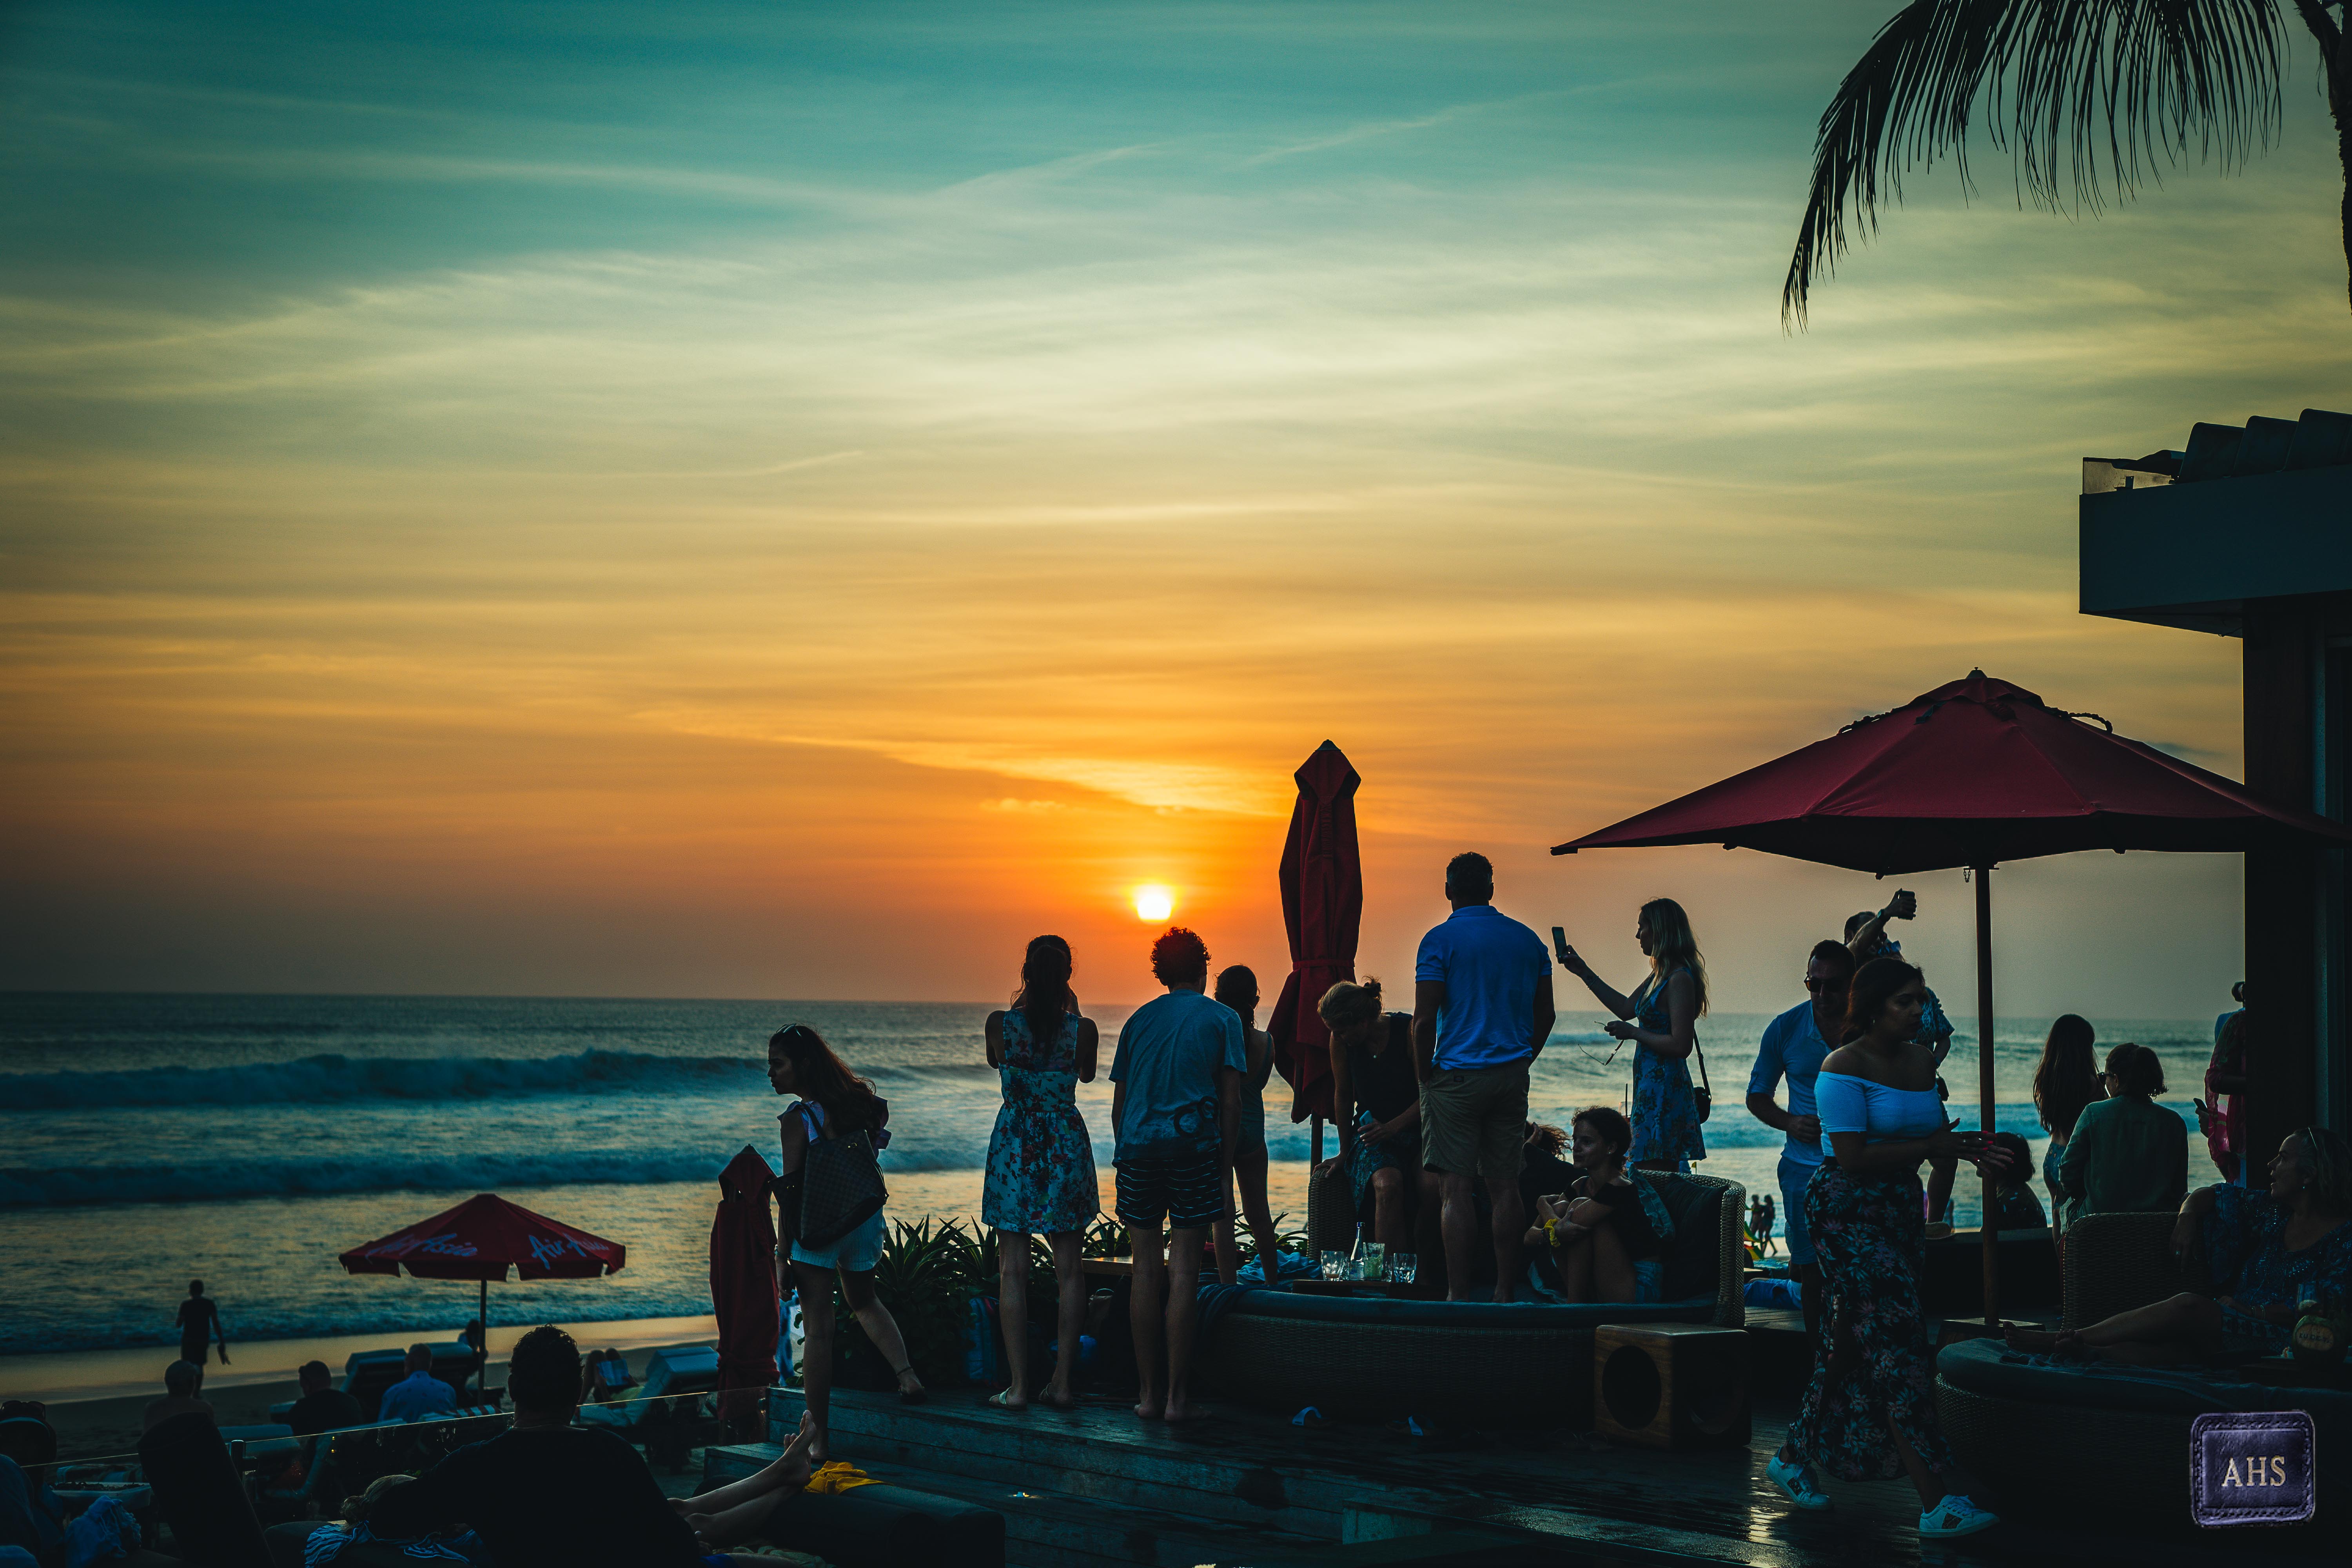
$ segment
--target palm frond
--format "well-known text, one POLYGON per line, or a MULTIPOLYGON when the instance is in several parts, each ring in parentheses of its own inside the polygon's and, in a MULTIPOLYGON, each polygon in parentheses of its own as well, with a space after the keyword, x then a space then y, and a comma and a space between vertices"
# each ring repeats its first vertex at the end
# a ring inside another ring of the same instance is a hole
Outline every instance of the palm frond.
POLYGON ((2234 169, 2277 132, 2286 34, 2275 0, 1914 0, 1888 22, 1840 86, 1818 127, 1811 192, 1781 298, 1784 324, 1804 325, 1811 285, 1831 273, 1849 247, 1849 226, 1865 239, 1875 234, 1884 207, 1900 203, 1903 174, 1948 156, 1968 184, 1967 137, 1980 110, 1988 136, 2013 155, 2020 202, 2098 212, 2107 198, 2107 180, 2119 198, 2191 151, 2234 169))

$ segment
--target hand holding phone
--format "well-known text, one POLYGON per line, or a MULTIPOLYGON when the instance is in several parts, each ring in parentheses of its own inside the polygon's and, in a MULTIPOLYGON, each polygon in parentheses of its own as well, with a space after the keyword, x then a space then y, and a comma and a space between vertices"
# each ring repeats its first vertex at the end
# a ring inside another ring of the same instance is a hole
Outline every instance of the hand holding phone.
POLYGON ((1563 969, 1572 968, 1575 955, 1572 948, 1567 943, 1562 927, 1556 925, 1551 928, 1556 960, 1563 969))

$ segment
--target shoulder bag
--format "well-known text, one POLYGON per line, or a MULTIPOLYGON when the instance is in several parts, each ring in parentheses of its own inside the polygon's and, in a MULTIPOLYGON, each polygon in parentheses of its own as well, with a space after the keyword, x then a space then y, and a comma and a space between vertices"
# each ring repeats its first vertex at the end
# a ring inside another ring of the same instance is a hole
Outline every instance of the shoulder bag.
POLYGON ((813 1250, 829 1247, 881 1211, 888 1197, 869 1132, 863 1130, 824 1138, 812 1127, 802 1171, 801 1207, 797 1240, 813 1250))

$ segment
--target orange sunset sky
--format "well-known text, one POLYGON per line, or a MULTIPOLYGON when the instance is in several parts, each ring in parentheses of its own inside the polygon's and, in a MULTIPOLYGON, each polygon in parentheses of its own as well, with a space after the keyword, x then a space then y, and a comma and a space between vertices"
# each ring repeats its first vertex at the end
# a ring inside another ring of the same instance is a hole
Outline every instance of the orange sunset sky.
MULTIPOLYGON (((2238 644, 2074 613, 2077 460, 2181 446, 2192 421, 2352 405, 2336 163, 2306 59, 2293 67, 2277 146, 2232 178, 2194 163, 2096 220, 2018 209, 2002 154, 1979 149, 1975 201, 1939 167, 1816 297, 1811 331, 1785 336, 1776 310, 1819 110, 1890 5, 1150 7, 837 7, 21 8, 0 31, 0 599, 6 986, 973 999, 1003 995, 1029 935, 1069 936, 1087 1001, 1149 994, 1132 889, 1164 883, 1223 962, 1284 966, 1275 877, 1297 764, 1329 737, 1365 775, 1366 969, 1402 981, 1453 851, 1492 854, 1506 910, 1568 931, 1624 984, 1635 904, 1661 893, 1689 906, 1729 1010, 1786 1006, 1810 942, 1890 890, 1859 876, 1712 849, 1549 858, 1545 848, 1982 667, 2227 773, 2238 771, 2238 644)), ((2236 858, 2132 856, 2023 865, 1997 881, 2003 1011, 2175 1018, 2221 1011, 2240 963, 2236 858)), ((1971 956, 1958 873, 1916 879, 1927 910, 1906 946, 1957 997, 1971 956)))

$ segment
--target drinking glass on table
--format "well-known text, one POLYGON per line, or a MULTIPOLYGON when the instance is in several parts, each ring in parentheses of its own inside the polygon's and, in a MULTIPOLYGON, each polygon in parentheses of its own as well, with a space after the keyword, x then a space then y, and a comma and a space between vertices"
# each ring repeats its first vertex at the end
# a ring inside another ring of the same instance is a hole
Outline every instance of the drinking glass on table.
POLYGON ((1388 1278, 1398 1284, 1410 1285, 1414 1282, 1417 1272, 1417 1259, 1414 1254, 1400 1253, 1388 1257, 1385 1261, 1388 1278))
POLYGON ((1370 1282, 1377 1282, 1384 1279, 1385 1244, 1366 1242, 1361 1248, 1361 1279, 1370 1282))
POLYGON ((1344 1253, 1335 1249, 1323 1251, 1320 1258, 1321 1277, 1326 1280, 1337 1282, 1345 1279, 1348 1258, 1344 1253))

